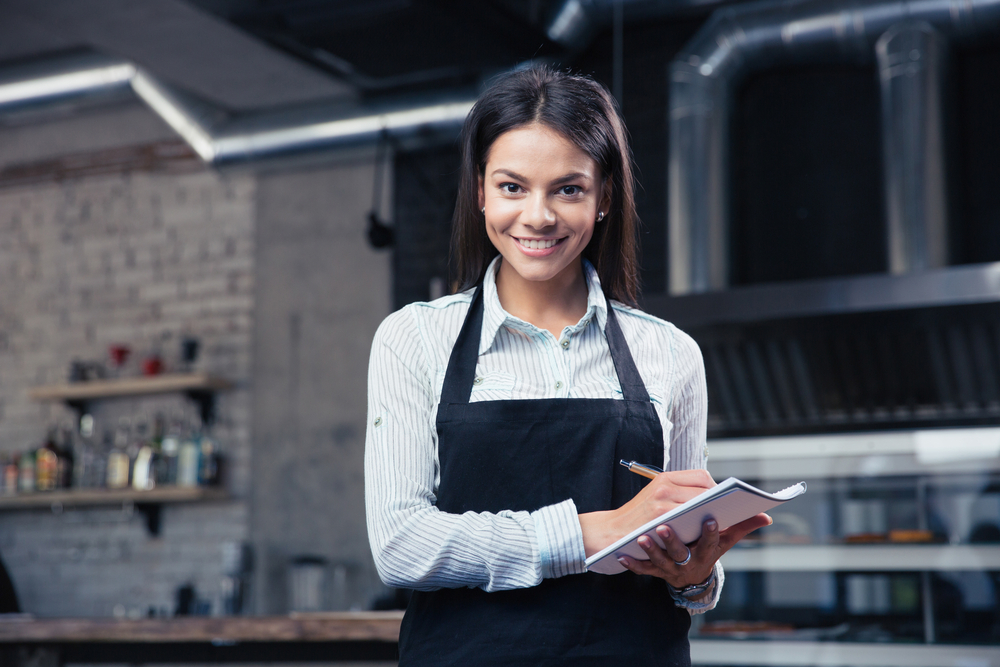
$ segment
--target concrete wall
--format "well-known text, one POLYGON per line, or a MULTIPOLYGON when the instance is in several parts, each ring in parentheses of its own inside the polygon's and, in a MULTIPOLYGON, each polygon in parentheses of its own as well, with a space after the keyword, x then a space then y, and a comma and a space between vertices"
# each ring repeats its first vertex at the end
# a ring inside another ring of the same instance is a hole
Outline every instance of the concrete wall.
MULTIPOLYGON (((165 508, 161 537, 150 537, 139 514, 112 509, 0 511, 0 549, 26 610, 41 616, 108 616, 117 610, 144 615, 149 607, 173 610, 176 586, 191 582, 208 601, 217 598, 224 541, 252 540, 258 557, 253 607, 261 614, 287 611, 287 563, 290 556, 309 552, 343 565, 344 585, 332 585, 325 598, 327 608, 360 607, 382 590, 372 567, 364 526, 362 469, 367 358, 373 331, 390 310, 390 254, 369 249, 364 234, 373 178, 373 150, 313 159, 309 165, 218 173, 193 164, 176 173, 137 171, 117 175, 45 181, 0 188, 0 452, 22 451, 40 445, 47 426, 74 417, 64 405, 32 403, 26 395, 30 387, 64 380, 71 359, 105 359, 110 343, 125 342, 142 351, 159 344, 173 357, 180 333, 198 336, 203 342, 204 368, 234 381, 237 388, 219 397, 216 435, 227 455, 229 502, 165 508)), ((0 128, 0 170, 60 157, 175 139, 156 117, 132 103, 51 120, 0 128)), ((182 397, 162 397, 95 405, 98 422, 113 426, 118 416, 194 410, 182 397)))
POLYGON ((255 343, 252 537, 258 556, 259 613, 287 612, 287 572, 290 557, 314 553, 331 561, 325 602, 329 608, 363 607, 383 589, 375 574, 365 531, 363 495, 363 456, 366 410, 366 373, 371 340, 379 323, 390 311, 390 251, 375 251, 367 244, 365 229, 374 177, 373 152, 346 156, 327 168, 259 175, 257 186, 257 333, 255 343))

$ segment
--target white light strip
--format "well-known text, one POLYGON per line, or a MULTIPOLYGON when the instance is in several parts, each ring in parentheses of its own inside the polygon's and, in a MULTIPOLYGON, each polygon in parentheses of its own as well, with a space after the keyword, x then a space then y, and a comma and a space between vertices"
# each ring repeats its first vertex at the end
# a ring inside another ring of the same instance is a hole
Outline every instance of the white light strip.
POLYGON ((937 644, 867 643, 788 641, 756 641, 698 640, 691 640, 691 656, 693 665, 733 665, 783 667, 842 667, 847 664, 856 667, 1000 667, 1000 649, 994 646, 972 646, 937 644))
POLYGON ((964 429, 941 429, 879 433, 837 434, 831 435, 709 440, 711 461, 767 460, 902 454, 915 455, 921 463, 931 464, 975 460, 991 460, 1000 456, 1000 428, 968 428, 964 429))
POLYGON ((205 162, 212 162, 216 154, 211 135, 176 103, 153 79, 138 70, 132 80, 132 88, 140 98, 188 143, 205 162))
POLYGON ((374 140, 382 131, 399 132, 437 125, 461 125, 474 104, 472 100, 437 104, 391 112, 259 130, 227 135, 224 130, 215 134, 199 120, 199 115, 154 77, 127 63, 99 67, 4 84, 0 83, 0 107, 7 104, 40 101, 68 95, 85 93, 112 86, 130 84, 134 92, 157 114, 190 145, 203 161, 210 163, 222 162, 226 159, 256 158, 276 153, 330 145, 342 140, 374 140))
POLYGON ((50 98, 93 91, 97 89, 127 84, 136 72, 135 68, 130 64, 121 64, 22 81, 0 84, 0 105, 22 102, 42 101, 50 98))
POLYGON ((473 100, 447 104, 440 104, 408 110, 316 123, 295 127, 261 131, 244 135, 221 137, 216 140, 216 157, 238 156, 242 154, 260 155, 302 147, 317 146, 333 142, 339 139, 376 135, 384 130, 397 131, 441 123, 462 123, 473 106, 473 100))
POLYGON ((794 571, 809 572, 858 571, 903 571, 908 572, 931 571, 987 571, 1000 570, 1000 549, 995 546, 955 545, 858 544, 854 545, 796 545, 762 544, 746 547, 736 547, 725 554, 720 560, 727 571, 752 571, 775 572, 794 571))

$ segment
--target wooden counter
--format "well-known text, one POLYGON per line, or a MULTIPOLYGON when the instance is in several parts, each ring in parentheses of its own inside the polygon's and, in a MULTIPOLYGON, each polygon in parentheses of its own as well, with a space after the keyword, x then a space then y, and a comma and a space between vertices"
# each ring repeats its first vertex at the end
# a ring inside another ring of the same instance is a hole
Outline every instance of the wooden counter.
MULTIPOLYGON (((49 654, 48 662, 60 663, 69 662, 238 662, 370 660, 394 660, 403 611, 386 612, 335 612, 274 617, 181 617, 165 619, 122 620, 109 618, 36 619, 29 616, 0 617, 0 651, 19 650, 23 656, 40 652, 49 654)), ((28 657, 13 661, 28 663, 28 657)))

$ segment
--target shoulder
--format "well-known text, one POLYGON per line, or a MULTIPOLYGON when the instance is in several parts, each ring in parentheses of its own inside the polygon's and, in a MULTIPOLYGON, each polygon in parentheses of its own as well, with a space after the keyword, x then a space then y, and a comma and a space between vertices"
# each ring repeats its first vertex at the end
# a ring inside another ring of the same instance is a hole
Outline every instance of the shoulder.
POLYGON ((442 297, 429 302, 413 302, 394 312, 385 318, 376 331, 374 342, 375 346, 417 341, 426 337, 437 338, 455 328, 454 336, 449 336, 453 340, 457 335, 458 329, 466 316, 472 297, 472 290, 442 297))
POLYGON ((639 345, 652 345, 661 350, 669 350, 675 360, 685 365, 688 360, 701 362, 701 351, 696 341, 688 334, 672 323, 638 309, 633 308, 616 301, 610 301, 611 305, 614 309, 627 339, 639 345))

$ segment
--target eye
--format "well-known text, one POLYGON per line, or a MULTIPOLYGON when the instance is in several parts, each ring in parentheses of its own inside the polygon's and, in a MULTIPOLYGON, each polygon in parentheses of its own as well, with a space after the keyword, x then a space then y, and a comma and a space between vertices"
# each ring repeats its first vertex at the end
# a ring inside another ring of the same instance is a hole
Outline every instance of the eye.
POLYGON ((567 185, 560 188, 559 193, 565 196, 574 196, 578 195, 584 191, 580 186, 574 185, 567 185))
POLYGON ((517 194, 521 189, 519 185, 515 183, 502 183, 499 188, 504 192, 508 194, 517 194))

